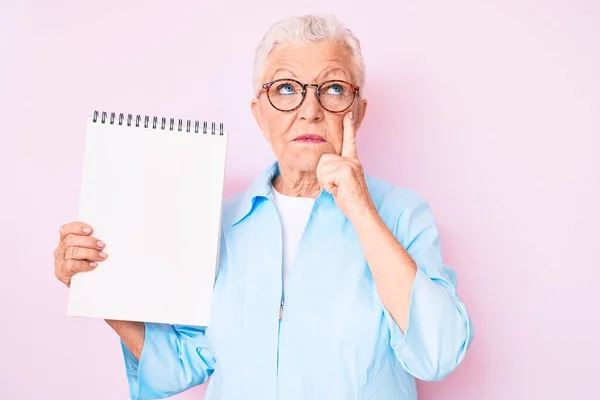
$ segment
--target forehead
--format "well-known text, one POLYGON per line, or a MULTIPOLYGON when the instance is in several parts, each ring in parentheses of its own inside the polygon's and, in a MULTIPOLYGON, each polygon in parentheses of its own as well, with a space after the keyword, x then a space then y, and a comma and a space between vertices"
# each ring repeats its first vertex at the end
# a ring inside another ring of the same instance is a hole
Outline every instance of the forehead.
POLYGON ((288 44, 279 46, 267 57, 265 68, 264 81, 286 77, 292 77, 307 82, 313 82, 325 79, 342 79, 352 81, 353 77, 352 71, 350 67, 350 52, 348 48, 341 44, 328 42, 326 43, 288 44))

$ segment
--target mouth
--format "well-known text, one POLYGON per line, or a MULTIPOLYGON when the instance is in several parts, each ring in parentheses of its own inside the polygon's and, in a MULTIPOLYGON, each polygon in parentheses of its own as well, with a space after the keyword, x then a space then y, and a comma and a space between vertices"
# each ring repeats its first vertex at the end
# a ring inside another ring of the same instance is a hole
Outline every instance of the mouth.
POLYGON ((322 136, 315 134, 304 134, 294 139, 294 141, 304 143, 321 143, 325 142, 325 141, 322 136))

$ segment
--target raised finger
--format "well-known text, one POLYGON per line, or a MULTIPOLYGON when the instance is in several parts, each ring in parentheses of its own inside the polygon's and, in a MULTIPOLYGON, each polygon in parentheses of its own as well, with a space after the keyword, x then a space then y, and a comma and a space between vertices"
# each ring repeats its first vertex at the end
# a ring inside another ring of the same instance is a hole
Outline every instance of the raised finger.
POLYGON ((89 235, 92 231, 92 227, 80 221, 76 221, 65 224, 61 226, 59 231, 60 237, 60 241, 63 241, 67 235, 72 234, 85 235, 89 235))
POLYGON ((341 154, 342 157, 354 158, 358 158, 358 154, 356 144, 356 137, 355 124, 354 124, 352 112, 348 112, 344 117, 343 122, 343 138, 341 154))

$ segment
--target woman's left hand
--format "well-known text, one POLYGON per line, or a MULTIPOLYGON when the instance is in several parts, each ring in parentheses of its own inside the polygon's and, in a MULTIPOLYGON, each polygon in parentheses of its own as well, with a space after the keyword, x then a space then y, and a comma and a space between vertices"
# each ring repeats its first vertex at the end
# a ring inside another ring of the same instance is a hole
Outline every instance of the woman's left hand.
POLYGON ((362 216, 367 216, 371 213, 375 214, 375 209, 367 187, 362 166, 358 158, 355 127, 352 114, 348 113, 344 116, 343 125, 343 138, 341 154, 323 154, 320 159, 316 171, 318 180, 322 188, 332 194, 338 206, 351 221, 362 216))

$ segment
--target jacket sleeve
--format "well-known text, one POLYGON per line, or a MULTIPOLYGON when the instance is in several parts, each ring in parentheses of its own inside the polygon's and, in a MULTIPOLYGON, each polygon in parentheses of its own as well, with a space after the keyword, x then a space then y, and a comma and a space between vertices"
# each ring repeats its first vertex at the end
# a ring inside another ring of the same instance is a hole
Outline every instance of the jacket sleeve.
POLYGON ((138 361, 121 340, 121 347, 123 352, 126 372, 129 387, 130 399, 135 400, 158 399, 169 397, 182 392, 194 386, 204 383, 214 370, 215 359, 209 347, 205 333, 205 328, 176 325, 149 323, 145 323, 145 341, 140 357, 138 361))
POLYGON ((439 235, 434 217, 427 203, 417 196, 410 206, 405 208, 397 222, 395 233, 397 238, 414 260, 418 267, 410 298, 408 322, 405 333, 401 330, 387 309, 383 310, 390 333, 390 344, 403 368, 416 378, 427 381, 437 381, 442 379, 454 370, 462 361, 473 339, 473 328, 465 306, 457 294, 456 273, 443 263, 439 235))

